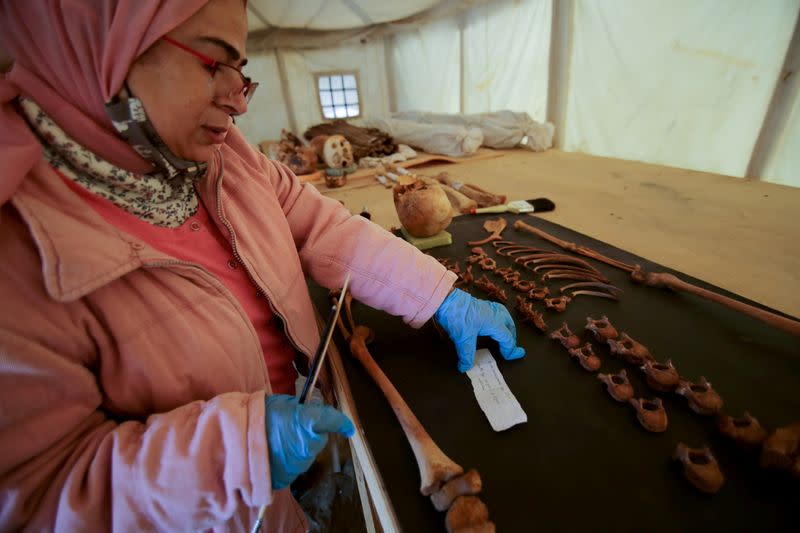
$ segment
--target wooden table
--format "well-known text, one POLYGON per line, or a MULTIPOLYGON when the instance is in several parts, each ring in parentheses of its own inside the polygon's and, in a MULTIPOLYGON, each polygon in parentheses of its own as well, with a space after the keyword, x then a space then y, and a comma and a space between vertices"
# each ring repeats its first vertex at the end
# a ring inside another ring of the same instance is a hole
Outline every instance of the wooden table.
MULTIPOLYGON (((557 205, 555 212, 542 214, 544 218, 794 316, 800 316, 800 189, 761 182, 675 168, 552 150, 543 153, 509 150, 499 158, 430 167, 418 172, 433 175, 444 170, 465 182, 473 183, 494 192, 507 194, 511 199, 551 198, 557 205)), ((399 225, 390 190, 373 181, 364 180, 363 185, 342 191, 326 190, 325 194, 342 201, 355 214, 366 205, 376 223, 387 228, 399 225)))

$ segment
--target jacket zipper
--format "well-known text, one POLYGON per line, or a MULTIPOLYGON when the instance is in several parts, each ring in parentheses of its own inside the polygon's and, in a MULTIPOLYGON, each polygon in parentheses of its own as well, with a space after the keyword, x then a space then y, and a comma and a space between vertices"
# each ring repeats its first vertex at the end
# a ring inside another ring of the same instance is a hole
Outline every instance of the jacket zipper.
POLYGON ((222 211, 221 192, 221 187, 224 174, 224 161, 220 152, 220 175, 215 188, 217 215, 228 231, 233 254, 238 263, 241 264, 251 281, 255 286, 259 294, 263 296, 274 315, 280 318, 282 325, 282 329, 287 338, 295 349, 309 357, 311 356, 300 348, 296 341, 289 332, 287 322, 282 314, 278 312, 272 303, 272 299, 250 271, 238 252, 238 248, 236 242, 235 232, 232 226, 224 216, 222 211))

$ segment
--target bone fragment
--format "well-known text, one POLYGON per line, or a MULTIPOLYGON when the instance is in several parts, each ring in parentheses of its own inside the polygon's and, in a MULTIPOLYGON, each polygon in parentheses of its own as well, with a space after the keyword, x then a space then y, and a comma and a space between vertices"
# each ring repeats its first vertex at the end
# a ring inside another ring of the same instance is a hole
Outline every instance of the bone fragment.
POLYGON ((434 506, 438 511, 444 511, 448 509, 456 498, 460 496, 477 494, 481 491, 482 483, 479 473, 476 470, 472 469, 462 475, 452 479, 446 483, 436 492, 431 495, 431 499, 434 506))
POLYGON ((494 526, 489 520, 487 507, 480 499, 474 496, 459 496, 453 503, 447 512, 445 520, 446 528, 448 533, 462 533, 468 531, 494 531, 494 526), (478 527, 488 527, 484 524, 491 524, 491 529, 474 529, 478 527))

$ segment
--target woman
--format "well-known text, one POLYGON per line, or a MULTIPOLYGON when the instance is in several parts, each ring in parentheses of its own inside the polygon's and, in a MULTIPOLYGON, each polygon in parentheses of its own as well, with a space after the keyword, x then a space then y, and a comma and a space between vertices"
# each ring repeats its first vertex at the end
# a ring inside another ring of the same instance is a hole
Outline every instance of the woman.
POLYGON ((245 63, 246 17, 244 0, 41 2, 1 1, 0 40, 16 62, 0 83, 0 182, 2 269, 0 293, 0 530, 243 530, 252 523, 258 506, 269 504, 265 525, 270 531, 302 531, 306 522, 286 487, 311 464, 332 431, 349 436, 355 430, 346 416, 330 407, 298 404, 294 397, 294 358, 307 359, 319 341, 304 275, 327 287, 339 287, 349 270, 353 297, 418 327, 434 316, 455 342, 462 372, 471 367, 477 334, 496 338, 506 359, 524 356, 506 309, 451 289, 455 277, 434 260, 300 183, 291 172, 254 151, 232 123, 244 111, 256 86, 240 72, 245 63))

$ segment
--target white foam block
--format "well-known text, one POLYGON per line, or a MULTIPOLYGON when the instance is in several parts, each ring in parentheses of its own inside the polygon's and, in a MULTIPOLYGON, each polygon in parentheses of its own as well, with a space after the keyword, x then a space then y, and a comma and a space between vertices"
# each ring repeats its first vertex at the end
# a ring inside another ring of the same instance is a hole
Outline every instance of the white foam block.
POLYGON ((497 364, 488 349, 481 349, 476 351, 474 367, 466 372, 472 383, 475 396, 479 405, 487 417, 493 430, 499 432, 521 423, 527 422, 527 415, 509 388, 498 368, 497 364))

